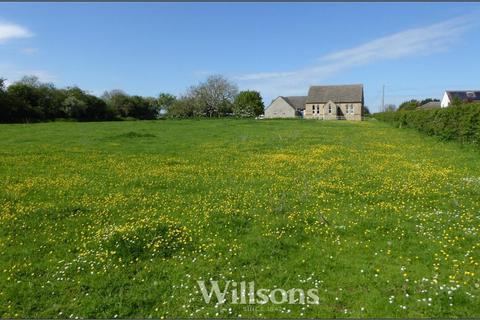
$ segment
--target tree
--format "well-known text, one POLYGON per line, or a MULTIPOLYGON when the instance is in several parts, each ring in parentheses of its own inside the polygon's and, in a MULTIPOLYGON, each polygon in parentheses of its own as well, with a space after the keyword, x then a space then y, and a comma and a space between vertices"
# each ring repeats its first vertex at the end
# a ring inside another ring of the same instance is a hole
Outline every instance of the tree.
POLYGON ((412 99, 413 100, 406 101, 399 105, 398 110, 401 111, 409 111, 417 109, 417 108, 420 104, 418 100, 412 99))
POLYGON ((263 114, 264 110, 264 106, 262 98, 259 92, 255 91, 241 91, 235 98, 233 106, 233 111, 236 116, 241 117, 254 117, 263 114))
POLYGON ((175 96, 168 93, 160 93, 157 100, 158 102, 158 106, 159 106, 161 110, 168 111, 168 110, 173 104, 176 100, 176 98, 175 96))
POLYGON ((106 103, 110 111, 115 113, 122 117, 131 117, 139 119, 154 119, 157 117, 159 108, 159 103, 157 99, 151 97, 131 96, 121 90, 116 89, 114 90, 103 92, 102 98, 106 103))
POLYGON ((161 112, 161 107, 157 98, 151 97, 145 97, 143 98, 148 108, 147 107, 148 113, 148 119, 156 119, 160 117, 161 112))
POLYGON ((158 111, 158 105, 156 100, 152 98, 144 98, 140 96, 132 96, 128 98, 128 115, 135 118, 140 119, 155 119, 157 115, 158 111))
POLYGON ((89 94, 77 87, 70 87, 65 90, 66 97, 62 104, 69 116, 81 121, 87 121, 110 120, 114 118, 114 115, 108 107, 105 101, 93 95, 89 94))
POLYGON ((110 110, 116 114, 122 117, 128 117, 129 115, 128 104, 128 100, 129 96, 123 90, 115 89, 110 91, 105 91, 102 96, 102 98, 106 103, 110 110))
POLYGON ((216 116, 225 115, 231 112, 234 99, 238 91, 237 86, 221 75, 213 75, 208 77, 206 81, 190 88, 187 93, 187 96, 195 100, 195 105, 199 106, 205 116, 211 117, 216 116))
POLYGON ((96 96, 89 94, 85 94, 83 101, 87 104, 87 120, 94 121, 106 120, 110 120, 114 118, 115 114, 107 105, 104 101, 96 96))
POLYGON ((202 116, 204 111, 198 106, 197 102, 194 98, 187 96, 175 100, 172 105, 168 108, 167 112, 167 116, 171 118, 184 118, 202 116))
POLYGON ((49 83, 40 83, 36 88, 39 97, 37 102, 39 106, 43 112, 46 119, 51 119, 62 118, 67 117, 62 107, 62 103, 66 97, 63 90, 58 90, 53 84, 49 83))
POLYGON ((62 107, 62 103, 65 98, 63 90, 58 90, 53 84, 40 82, 38 78, 34 76, 25 76, 20 80, 9 86, 6 93, 8 102, 8 106, 5 106, 2 112, 2 117, 3 121, 22 121, 51 120, 57 118, 66 116, 62 107))
POLYGON ((103 100, 107 102, 113 100, 115 96, 119 96, 117 95, 124 96, 128 96, 123 90, 119 89, 115 89, 108 91, 104 91, 104 92, 101 97, 103 100))
POLYGON ((420 102, 419 104, 420 106, 430 102, 440 102, 440 100, 438 99, 431 98, 427 98, 421 101, 420 102))
POLYGON ((30 82, 24 82, 22 78, 22 81, 19 81, 12 84, 7 88, 7 92, 9 107, 8 117, 10 122, 27 122, 44 119, 44 114, 39 105, 40 93, 37 87, 30 82))
POLYGON ((71 118, 81 121, 89 121, 110 120, 120 117, 133 117, 139 119, 154 119, 160 117, 160 111, 165 110, 170 117, 179 117, 224 116, 233 114, 234 108, 237 115, 243 117, 252 117, 263 113, 263 103, 259 92, 253 91, 244 91, 237 97, 238 90, 236 85, 221 75, 212 75, 196 86, 192 86, 185 95, 179 98, 167 93, 162 93, 157 97, 131 96, 121 90, 106 91, 100 98, 77 87, 57 88, 51 83, 44 83, 34 76, 26 76, 6 88, 4 79, 0 79, 0 122, 25 122, 47 120, 53 120, 57 118, 71 118))
POLYGON ((10 112, 9 108, 10 108, 8 101, 7 102, 8 97, 6 93, 6 88, 5 84, 6 80, 2 78, 0 78, 0 122, 7 122, 8 120, 8 116, 10 112))
POLYGON ((2 78, 0 78, 0 103, 5 101, 2 100, 6 98, 6 83, 5 85, 6 80, 2 78))
POLYGON ((59 117, 64 117, 66 116, 61 106, 63 100, 66 98, 62 90, 58 90, 53 83, 47 83, 41 82, 37 76, 25 76, 15 84, 29 88, 30 95, 28 99, 31 105, 41 110, 44 118, 52 120, 59 117))
POLYGON ((65 112, 69 117, 80 120, 86 118, 86 112, 87 106, 85 102, 72 95, 70 95, 63 101, 62 105, 64 108, 65 112))
POLYGON ((30 76, 26 76, 22 77, 23 78, 16 83, 18 83, 26 85, 30 87, 38 87, 42 84, 37 76, 31 75, 30 76))

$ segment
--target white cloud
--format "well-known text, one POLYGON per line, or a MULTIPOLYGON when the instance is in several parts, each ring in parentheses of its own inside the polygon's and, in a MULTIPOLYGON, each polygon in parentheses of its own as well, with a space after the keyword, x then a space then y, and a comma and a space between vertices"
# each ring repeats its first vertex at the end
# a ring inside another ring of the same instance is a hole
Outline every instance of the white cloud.
POLYGON ((370 41, 352 48, 341 50, 318 58, 313 65, 299 70, 246 74, 235 77, 242 85, 261 91, 263 95, 269 96, 305 94, 309 85, 315 84, 343 71, 382 60, 392 60, 412 56, 427 55, 446 50, 458 41, 459 37, 474 25, 476 16, 461 16, 442 22, 419 28, 413 28, 370 41))
POLYGON ((27 38, 33 36, 33 33, 31 32, 26 28, 22 26, 11 23, 5 22, 1 22, 0 20, 0 44, 2 44, 12 39, 21 38, 27 38))

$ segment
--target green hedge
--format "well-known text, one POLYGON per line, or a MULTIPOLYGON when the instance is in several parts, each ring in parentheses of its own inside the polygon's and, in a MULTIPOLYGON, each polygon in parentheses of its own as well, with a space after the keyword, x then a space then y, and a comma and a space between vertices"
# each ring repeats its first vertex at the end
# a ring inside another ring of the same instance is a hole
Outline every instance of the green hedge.
POLYGON ((414 128, 429 135, 437 136, 444 140, 457 140, 463 142, 467 142, 480 145, 480 104, 464 104, 466 105, 453 106, 446 108, 427 110, 403 111, 378 113, 374 115, 376 119, 390 123, 401 128, 414 128))

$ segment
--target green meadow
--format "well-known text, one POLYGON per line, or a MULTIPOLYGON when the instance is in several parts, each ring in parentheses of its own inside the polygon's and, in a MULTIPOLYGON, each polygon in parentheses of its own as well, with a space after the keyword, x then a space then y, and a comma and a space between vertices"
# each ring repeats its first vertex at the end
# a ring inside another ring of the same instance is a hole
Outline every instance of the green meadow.
POLYGON ((473 147, 428 137, 409 129, 397 129, 377 121, 341 122, 286 120, 166 120, 91 123, 63 122, 21 125, 0 125, 0 317, 71 318, 182 317, 480 317, 480 152, 473 147), (229 299, 223 303, 205 302, 197 281, 226 283, 255 282, 255 288, 318 289, 319 303, 235 304, 229 299))

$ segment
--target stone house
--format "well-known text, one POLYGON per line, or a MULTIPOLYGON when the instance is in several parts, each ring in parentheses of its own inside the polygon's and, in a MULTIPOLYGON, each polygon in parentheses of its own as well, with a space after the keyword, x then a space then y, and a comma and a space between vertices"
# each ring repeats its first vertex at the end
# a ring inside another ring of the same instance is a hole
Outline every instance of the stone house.
POLYGON ((298 116, 302 116, 306 119, 341 120, 354 120, 361 121, 363 114, 364 98, 363 85, 359 84, 353 85, 311 86, 307 96, 287 97, 279 97, 273 101, 271 105, 265 110, 265 118, 285 118, 298 116))
POLYGON ((305 106, 306 96, 291 96, 287 97, 279 96, 265 109, 265 118, 287 118, 302 117, 305 106))
POLYGON ((345 85, 323 86, 311 86, 308 93, 305 107, 304 118, 309 119, 340 120, 362 120, 364 100, 363 89, 363 85, 359 84, 357 85, 345 85))

